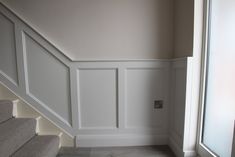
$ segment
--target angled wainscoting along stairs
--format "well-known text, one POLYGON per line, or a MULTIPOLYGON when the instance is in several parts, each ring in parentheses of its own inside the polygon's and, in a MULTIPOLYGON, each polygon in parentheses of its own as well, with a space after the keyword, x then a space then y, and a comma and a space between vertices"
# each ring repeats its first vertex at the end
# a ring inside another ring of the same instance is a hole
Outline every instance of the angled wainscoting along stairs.
POLYGON ((173 59, 145 60, 115 60, 73 61, 65 55, 58 49, 41 35, 24 22, 17 16, 0 2, 0 41, 1 45, 0 50, 0 83, 9 89, 20 99, 24 100, 27 104, 53 123, 65 133, 72 137, 76 138, 76 146, 80 147, 121 146, 154 145, 164 145, 169 144, 179 157, 187 151, 186 142, 191 130, 186 129, 190 122, 184 119, 189 117, 190 105, 189 89, 190 77, 190 66, 191 58, 173 59), (155 108, 155 101, 163 102, 163 107, 159 109, 155 108), (180 64, 180 69, 176 68, 180 64))

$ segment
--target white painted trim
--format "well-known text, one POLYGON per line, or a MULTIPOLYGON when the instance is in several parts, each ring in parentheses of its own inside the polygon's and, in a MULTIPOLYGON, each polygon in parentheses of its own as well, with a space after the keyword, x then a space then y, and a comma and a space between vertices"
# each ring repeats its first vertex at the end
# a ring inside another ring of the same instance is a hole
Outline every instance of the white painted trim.
POLYGON ((77 136, 77 140, 76 140, 78 148, 79 147, 103 147, 122 146, 134 146, 153 145, 166 145, 168 140, 168 135, 150 135, 132 134, 126 134, 122 135, 81 135, 77 136))
POLYGON ((16 111, 18 111, 17 107, 17 103, 20 101, 17 99, 12 101, 13 105, 13 113, 12 111, 13 117, 17 117, 18 116, 18 112, 16 111))
MULTIPOLYGON (((173 119, 172 119, 170 123, 172 125, 170 129, 170 133, 169 144, 174 151, 176 155, 180 157, 183 156, 197 156, 196 149, 195 150, 196 142, 196 130, 194 129, 195 123, 195 117, 197 117, 197 114, 195 110, 195 103, 191 101, 193 100, 193 95, 192 97, 193 92, 193 88, 194 82, 193 82, 195 78, 193 78, 194 71, 193 67, 195 62, 194 58, 190 57, 187 58, 185 58, 177 59, 172 61, 172 73, 175 73, 176 68, 177 69, 181 69, 186 73, 185 80, 187 81, 183 82, 186 84, 184 91, 185 96, 184 94, 185 100, 184 98, 185 103, 184 116, 184 125, 183 136, 175 130, 174 131, 173 124, 174 126, 173 119)), ((174 102, 173 98, 175 93, 172 93, 171 108, 172 109, 171 114, 174 114, 174 102)), ((172 81, 171 88, 176 88, 175 87, 175 83, 173 79, 173 76, 171 76, 173 83, 172 81)), ((171 90, 174 91, 173 89, 171 90)))
POLYGON ((192 87, 193 83, 192 81, 193 71, 192 58, 188 58, 187 60, 186 73, 186 86, 185 104, 185 108, 184 127, 184 140, 183 149, 191 152, 189 145, 190 141, 190 137, 192 133, 191 127, 190 127, 192 119, 191 120, 192 112, 192 108, 193 110, 192 103, 192 87))
POLYGON ((77 87, 77 96, 76 94, 77 98, 77 105, 76 103, 78 110, 78 112, 77 119, 78 117, 77 121, 78 129, 76 132, 77 135, 78 133, 79 128, 80 130, 82 128, 81 125, 81 112, 80 114, 81 108, 81 103, 80 88, 80 77, 79 68, 78 70, 76 66, 75 69, 76 67, 76 83, 77 81, 76 85, 77 83, 76 89, 77 87))
POLYGON ((197 155, 198 155, 196 151, 184 151, 184 156, 187 157, 197 157, 197 155))
POLYGON ((0 75, 1 75, 7 79, 9 81, 16 86, 18 86, 18 84, 10 77, 2 71, 0 69, 0 75))
POLYGON ((36 133, 37 135, 40 131, 40 122, 39 122, 42 117, 40 116, 36 117, 35 118, 37 122, 36 123, 36 133))
POLYGON ((26 87, 25 84, 25 78, 24 74, 25 74, 24 68, 24 64, 23 59, 24 61, 23 50, 23 43, 24 41, 22 37, 22 33, 21 28, 17 25, 15 25, 15 37, 16 49, 17 65, 17 70, 18 78, 19 88, 23 90, 23 91, 27 90, 24 88, 26 87))
MULTIPOLYGON (((70 127, 72 126, 72 118, 70 115, 70 121, 66 121, 63 117, 56 113, 43 102, 40 100, 34 95, 30 92, 29 81, 28 65, 27 61, 28 62, 26 49, 25 36, 26 34, 29 37, 41 46, 46 49, 48 53, 49 53, 57 60, 64 66, 69 69, 69 67, 59 58, 52 54, 51 53, 51 51, 50 51, 34 39, 33 38, 33 37, 28 34, 24 32, 22 32, 22 37, 24 42, 23 43, 23 47, 24 69, 25 87, 26 91, 26 95, 30 97, 39 104, 40 104, 41 107, 46 108, 49 112, 55 116, 61 121, 65 124, 70 127)), ((69 105, 70 111, 71 109, 71 98, 67 105, 69 105)), ((68 94, 71 95, 71 94, 72 93, 68 94)), ((71 85, 70 88, 71 90, 71 85)), ((69 77, 70 79, 70 76, 69 77)))
POLYGON ((121 129, 125 129, 126 127, 126 120, 125 122, 126 116, 126 108, 125 110, 126 106, 126 71, 125 67, 121 66, 118 69, 118 83, 117 81, 118 87, 117 86, 118 101, 117 99, 118 103, 117 102, 118 106, 118 128, 121 129))
POLYGON ((70 89, 71 105, 71 110, 72 116, 71 116, 73 131, 74 129, 74 134, 77 134, 77 130, 79 129, 80 125, 80 119, 79 114, 80 116, 79 109, 79 105, 77 104, 81 103, 79 101, 80 98, 78 97, 79 95, 79 82, 76 80, 78 80, 77 75, 77 71, 76 67, 72 66, 71 68, 70 66, 70 89))
POLYGON ((173 151, 177 157, 197 157, 198 154, 197 154, 195 150, 191 151, 184 151, 183 148, 180 147, 180 146, 174 139, 170 137, 169 139, 169 143, 168 144, 173 151))

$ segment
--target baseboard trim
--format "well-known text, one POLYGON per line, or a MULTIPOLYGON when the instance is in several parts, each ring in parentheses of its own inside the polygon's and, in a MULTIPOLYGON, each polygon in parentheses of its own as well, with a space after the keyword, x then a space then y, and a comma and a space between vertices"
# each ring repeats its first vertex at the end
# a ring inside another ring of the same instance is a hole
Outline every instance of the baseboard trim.
POLYGON ((182 150, 184 149, 179 146, 181 145, 177 143, 173 138, 169 137, 169 144, 168 142, 169 147, 170 147, 177 157, 196 157, 198 156, 195 150, 189 150, 191 151, 186 150, 182 150))
POLYGON ((177 157, 183 157, 184 155, 182 148, 180 148, 180 145, 171 137, 169 137, 169 144, 168 142, 169 147, 170 147, 177 157))
POLYGON ((138 134, 134 135, 126 134, 124 135, 78 135, 76 138, 76 146, 79 147, 106 147, 125 146, 135 146, 154 145, 167 145, 168 141, 168 135, 140 135, 138 134))
POLYGON ((198 156, 196 152, 197 151, 192 150, 190 151, 184 151, 184 157, 197 157, 198 156))

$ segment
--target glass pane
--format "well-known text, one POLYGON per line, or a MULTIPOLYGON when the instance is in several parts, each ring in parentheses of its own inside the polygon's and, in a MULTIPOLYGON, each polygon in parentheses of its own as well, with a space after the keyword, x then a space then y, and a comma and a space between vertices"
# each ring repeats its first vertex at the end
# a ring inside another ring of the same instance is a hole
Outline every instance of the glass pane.
POLYGON ((205 104, 204 126, 203 131, 203 143, 211 150, 221 157, 231 157, 233 134, 235 115, 235 0, 211 0, 211 15, 210 38, 209 45, 207 81, 206 87, 205 104))

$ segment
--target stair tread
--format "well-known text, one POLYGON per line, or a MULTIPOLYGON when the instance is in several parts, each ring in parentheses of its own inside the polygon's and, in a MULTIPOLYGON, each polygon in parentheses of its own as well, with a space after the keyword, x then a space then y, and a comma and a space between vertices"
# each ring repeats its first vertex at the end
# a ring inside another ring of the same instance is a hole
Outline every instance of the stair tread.
POLYGON ((13 102, 9 100, 0 100, 0 123, 1 123, 11 118, 12 118, 13 114, 13 102))
POLYGON ((27 156, 34 157, 56 157, 57 154, 59 150, 59 137, 55 135, 39 135, 41 136, 36 136, 34 137, 27 143, 22 147, 15 153, 11 156, 14 157, 23 157, 27 156))
POLYGON ((36 120, 31 118, 12 118, 1 124, 0 125, 0 153, 0 157, 5 157, 10 155, 18 149, 25 143, 32 138, 35 134, 36 124, 36 120))

